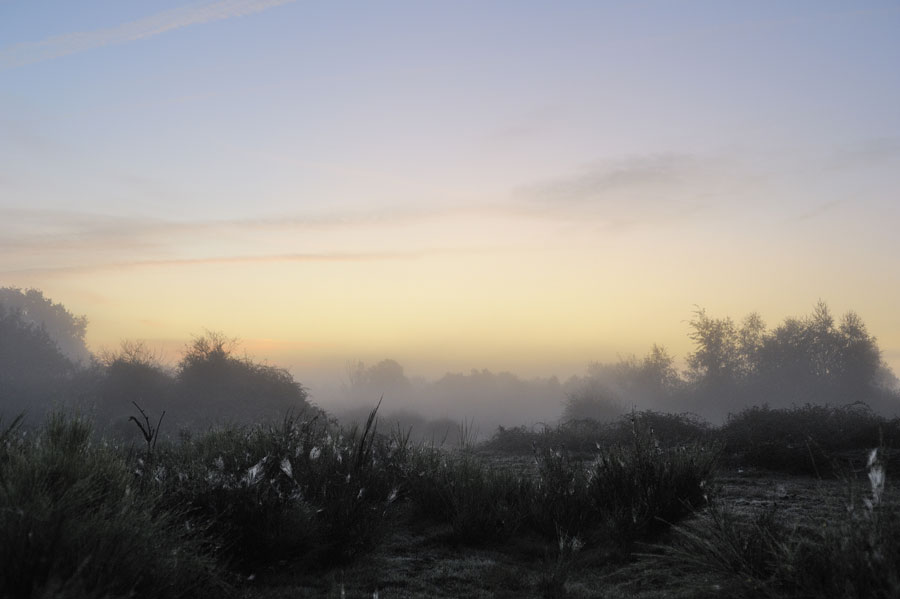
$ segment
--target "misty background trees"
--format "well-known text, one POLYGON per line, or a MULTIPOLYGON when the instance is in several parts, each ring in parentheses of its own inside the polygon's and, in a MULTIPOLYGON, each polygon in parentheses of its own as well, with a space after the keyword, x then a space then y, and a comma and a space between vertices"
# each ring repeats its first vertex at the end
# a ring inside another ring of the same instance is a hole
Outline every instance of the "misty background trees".
POLYGON ((131 428, 126 421, 135 411, 134 402, 152 413, 161 414, 164 409, 180 427, 195 428, 223 422, 244 424, 277 420, 289 413, 312 409, 306 389, 285 370, 237 354, 238 342, 219 333, 209 331, 193 339, 186 347, 181 359, 174 369, 166 368, 156 355, 142 343, 124 342, 119 351, 104 355, 98 378, 98 413, 118 428, 131 428))
POLYGON ((0 290, 0 417, 10 419, 22 412, 37 424, 50 409, 73 409, 93 415, 98 423, 122 432, 133 432, 127 418, 136 412, 134 402, 153 414, 161 414, 164 409, 177 427, 204 427, 214 423, 248 423, 282 418, 287 412, 311 409, 306 389, 285 370, 237 354, 237 342, 217 332, 208 332, 195 338, 186 346, 181 359, 175 368, 166 367, 152 350, 141 342, 123 341, 119 349, 92 356, 85 346, 86 317, 73 315, 60 304, 52 302, 39 291, 4 288, 0 290))
POLYGON ((851 310, 836 321, 825 303, 820 300, 810 315, 800 318, 788 318, 772 330, 768 330, 758 314, 749 314, 738 327, 730 318, 712 318, 702 309, 696 310, 690 323, 692 339, 697 349, 687 357, 686 384, 691 393, 688 404, 715 417, 722 417, 746 405, 766 403, 774 407, 785 407, 810 403, 843 405, 861 401, 880 411, 896 411, 897 397, 889 367, 883 362, 875 337, 869 334, 861 318, 851 310))
MULTIPOLYGON (((697 307, 687 327, 694 349, 685 356, 683 368, 663 346, 653 345, 644 357, 626 356, 613 363, 590 363, 583 374, 562 382, 555 377, 525 379, 511 373, 474 369, 467 373, 448 373, 434 381, 407 376, 401 364, 389 358, 368 366, 361 361, 349 362, 340 388, 318 392, 315 401, 347 422, 361 421, 383 396, 382 418, 433 439, 456 438, 464 421, 488 433, 496 427, 588 419, 609 421, 632 409, 693 413, 716 422, 750 405, 768 405, 774 408, 819 404, 846 405, 861 401, 883 415, 896 416, 900 407, 897 378, 883 360, 875 338, 854 311, 835 318, 821 300, 806 317, 789 317, 772 329, 754 312, 737 322, 730 317, 714 317, 697 307)), ((309 391, 287 371, 240 354, 239 343, 221 333, 207 331, 187 344, 177 365, 166 365, 146 344, 125 340, 118 349, 91 356, 84 342, 88 321, 45 297, 40 291, 4 288, 0 290, 0 417, 11 418, 23 411, 38 422, 53 407, 74 407, 119 430, 130 431, 127 418, 135 413, 134 401, 154 415, 167 410, 167 421, 178 427, 204 427, 216 422, 247 423, 281 418, 287 411, 312 409, 309 391)))
POLYGON ((14 313, 24 326, 43 330, 55 343, 59 351, 70 361, 76 364, 87 365, 91 360, 92 356, 85 343, 85 336, 88 322, 86 316, 76 316, 71 313, 61 304, 44 297, 41 291, 34 289, 22 290, 10 287, 0 288, 0 304, 6 312, 14 313))
POLYGON ((83 382, 80 369, 91 357, 84 344, 86 318, 73 316, 60 304, 54 303, 37 290, 22 291, 3 287, 0 291, 0 414, 7 417, 40 406, 42 411, 44 407, 79 394, 83 382))

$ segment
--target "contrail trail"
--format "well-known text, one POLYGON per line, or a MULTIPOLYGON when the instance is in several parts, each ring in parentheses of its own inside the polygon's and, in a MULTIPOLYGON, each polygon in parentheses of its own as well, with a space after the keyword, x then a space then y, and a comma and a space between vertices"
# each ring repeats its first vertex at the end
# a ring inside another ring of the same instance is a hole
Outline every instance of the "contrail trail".
POLYGON ((18 43, 0 50, 0 70, 6 70, 57 58, 96 48, 149 38, 173 30, 193 25, 248 15, 293 2, 297 0, 219 0, 203 4, 193 4, 168 10, 140 19, 109 28, 90 31, 76 32, 48 38, 42 41, 18 43))

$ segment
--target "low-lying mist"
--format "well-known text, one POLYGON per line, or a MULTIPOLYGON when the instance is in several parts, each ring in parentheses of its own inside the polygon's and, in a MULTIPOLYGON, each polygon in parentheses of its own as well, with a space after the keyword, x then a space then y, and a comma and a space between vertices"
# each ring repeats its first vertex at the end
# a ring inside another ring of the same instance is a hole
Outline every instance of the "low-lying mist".
POLYGON ((139 407, 156 419, 164 413, 168 433, 230 423, 247 424, 281 419, 290 412, 317 411, 346 425, 361 424, 380 401, 380 427, 411 431, 414 439, 443 444, 489 437, 500 427, 543 427, 576 420, 611 421, 631 410, 692 414, 717 424, 750 405, 766 405, 777 408, 814 404, 842 406, 862 402, 881 415, 896 416, 900 410, 898 383, 860 317, 851 311, 836 320, 822 301, 807 316, 788 318, 771 330, 755 313, 736 323, 730 317, 714 318, 698 308, 688 324, 694 347, 681 369, 666 348, 654 345, 644 357, 629 356, 612 363, 590 363, 583 374, 566 379, 522 377, 513 373, 484 370, 447 374, 433 381, 407 376, 401 363, 389 358, 371 365, 351 361, 339 381, 309 388, 286 370, 241 354, 239 343, 218 332, 207 332, 188 342, 177 365, 164 364, 152 349, 139 342, 124 341, 118 350, 94 356, 83 343, 88 320, 45 298, 40 291, 5 288, 0 289, 0 415, 6 422, 21 413, 37 424, 50 409, 74 409, 90 415, 104 429, 131 437, 137 430, 131 421, 139 407))

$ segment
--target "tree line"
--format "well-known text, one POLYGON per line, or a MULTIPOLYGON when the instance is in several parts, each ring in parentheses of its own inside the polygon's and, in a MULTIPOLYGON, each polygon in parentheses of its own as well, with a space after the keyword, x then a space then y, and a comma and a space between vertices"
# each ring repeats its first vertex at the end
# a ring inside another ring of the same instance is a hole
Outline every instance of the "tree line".
POLYGON ((863 402, 877 411, 894 415, 900 405, 897 378, 883 359, 875 337, 870 334, 859 315, 851 311, 836 320, 825 302, 819 301, 808 316, 787 318, 775 328, 768 328, 758 313, 750 313, 737 324, 731 317, 712 317, 702 307, 695 310, 688 326, 695 349, 686 356, 686 369, 679 371, 674 358, 665 348, 655 345, 643 360, 631 356, 614 364, 592 364, 582 382, 568 397, 565 414, 566 419, 591 418, 603 419, 631 405, 671 411, 675 408, 694 412, 709 418, 720 419, 749 405, 767 404, 774 407, 786 407, 810 403, 840 405, 863 402))
MULTIPOLYGON (((755 312, 736 322, 729 317, 712 317, 702 307, 695 310, 688 326, 693 346, 681 370, 665 347, 654 345, 644 358, 626 357, 615 363, 590 363, 585 375, 561 382, 555 378, 526 380, 512 374, 473 370, 470 374, 448 374, 434 382, 407 378, 400 363, 388 359, 368 367, 360 362, 349 364, 344 392, 348 400, 371 404, 383 393, 399 412, 408 407, 431 419, 473 419, 485 425, 520 424, 527 420, 546 422, 562 413, 564 420, 588 418, 610 420, 633 408, 675 412, 689 411, 716 421, 751 404, 787 407, 809 403, 843 405, 861 401, 885 415, 895 415, 900 404, 897 379, 884 362, 876 340, 856 313, 850 311, 837 320, 821 300, 808 316, 787 318, 775 328, 769 328, 755 312), (506 422, 515 415, 520 421, 506 422)), ((153 413, 165 411, 182 426, 202 425, 215 421, 250 422, 283 416, 286 411, 310 409, 309 392, 285 370, 238 355, 236 341, 210 331, 191 340, 177 365, 168 368, 142 343, 124 342, 118 350, 93 356, 83 341, 88 321, 45 297, 40 291, 2 288, 0 292, 0 417, 11 418, 23 411, 39 420, 50 407, 72 405, 95 412, 99 420, 127 427, 128 417, 135 413, 133 401, 153 413)), ((405 415, 410 422, 419 417, 413 413, 405 415)))

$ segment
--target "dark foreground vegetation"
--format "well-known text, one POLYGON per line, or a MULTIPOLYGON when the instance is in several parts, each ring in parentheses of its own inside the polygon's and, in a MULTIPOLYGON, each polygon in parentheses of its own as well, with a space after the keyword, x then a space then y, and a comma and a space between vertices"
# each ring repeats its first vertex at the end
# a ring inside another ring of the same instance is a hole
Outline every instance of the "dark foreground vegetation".
MULTIPOLYGON (((487 443, 447 449, 412 443, 402 430, 379 433, 375 411, 363 427, 344 430, 318 413, 290 415, 277 425, 225 427, 156 444, 158 420, 137 413, 132 424, 146 436, 144 445, 117 445, 96 437, 83 417, 52 415, 38 431, 26 431, 15 421, 2 426, 0 451, 0 597, 137 597, 272 596, 301 584, 307 595, 327 596, 341 585, 357 590, 373 585, 389 596, 382 574, 356 568, 384 550, 399 530, 431 536, 429 551, 495 551, 534 574, 518 584, 518 596, 614 596, 628 585, 616 580, 633 568, 713 577, 719 584, 687 588, 694 596, 726 587, 734 594, 780 596, 895 597, 900 589, 900 511, 885 485, 888 449, 872 445, 897 434, 899 424, 854 410, 843 421, 845 437, 859 443, 824 444, 841 410, 809 407, 790 411, 749 408, 718 429, 678 414, 635 413, 605 426, 583 422, 535 432, 503 428, 487 443), (796 461, 783 459, 781 434, 792 428, 826 453, 849 490, 838 509, 797 523, 781 516, 777 501, 738 511, 717 493, 717 479, 736 465, 795 469, 796 461), (609 579, 586 589, 571 581, 600 572, 609 579)), ((513 584, 474 579, 470 584, 513 584)))

